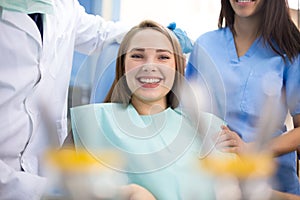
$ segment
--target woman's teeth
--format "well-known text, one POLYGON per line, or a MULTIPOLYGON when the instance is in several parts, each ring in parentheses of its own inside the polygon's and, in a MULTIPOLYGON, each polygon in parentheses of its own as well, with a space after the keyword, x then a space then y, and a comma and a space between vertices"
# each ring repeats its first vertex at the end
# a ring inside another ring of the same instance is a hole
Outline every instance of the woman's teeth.
POLYGON ((138 80, 142 83, 149 83, 147 84, 152 83, 156 83, 160 82, 160 79, 156 78, 141 78, 138 80))
POLYGON ((251 2, 255 0, 236 0, 236 2, 242 3, 251 2))

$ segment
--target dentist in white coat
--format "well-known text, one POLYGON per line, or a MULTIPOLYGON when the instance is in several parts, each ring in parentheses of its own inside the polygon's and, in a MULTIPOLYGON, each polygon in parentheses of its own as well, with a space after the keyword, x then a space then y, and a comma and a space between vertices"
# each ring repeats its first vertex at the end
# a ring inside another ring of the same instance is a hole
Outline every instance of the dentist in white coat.
POLYGON ((115 23, 106 21, 99 16, 88 15, 76 0, 0 0, 0 200, 31 200, 40 199, 45 191, 47 179, 42 176, 41 157, 46 149, 49 148, 49 142, 61 144, 67 135, 67 96, 72 64, 73 50, 88 54, 100 51, 105 41, 121 32, 122 27, 115 23), (42 28, 41 32, 28 14, 41 12, 42 28))

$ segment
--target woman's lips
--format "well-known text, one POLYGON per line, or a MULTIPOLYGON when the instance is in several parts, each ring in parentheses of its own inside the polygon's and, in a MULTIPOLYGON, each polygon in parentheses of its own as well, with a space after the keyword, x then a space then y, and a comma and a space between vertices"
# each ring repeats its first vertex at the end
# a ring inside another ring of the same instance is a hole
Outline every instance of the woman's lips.
POLYGON ((246 6, 255 2, 255 0, 236 0, 236 4, 240 6, 246 6))
POLYGON ((236 2, 240 3, 244 3, 256 1, 254 0, 236 0, 236 2))
POLYGON ((154 88, 158 86, 159 86, 159 85, 162 80, 162 78, 154 77, 141 77, 137 79, 141 84, 142 87, 147 88, 154 88))

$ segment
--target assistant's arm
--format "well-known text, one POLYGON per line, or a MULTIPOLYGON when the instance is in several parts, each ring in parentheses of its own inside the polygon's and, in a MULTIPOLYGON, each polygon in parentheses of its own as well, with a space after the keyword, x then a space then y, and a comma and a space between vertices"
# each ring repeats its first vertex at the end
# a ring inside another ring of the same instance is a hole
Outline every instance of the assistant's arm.
MULTIPOLYGON (((295 128, 285 133, 270 140, 270 141, 267 145, 268 150, 275 156, 279 156, 293 151, 297 151, 300 147, 300 114, 293 117, 294 124, 295 128)), ((242 153, 248 153, 246 152, 252 149, 255 148, 255 143, 246 143, 240 138, 238 134, 232 131, 227 127, 222 127, 223 130, 220 135, 218 139, 217 148, 224 152, 235 153, 239 154, 242 153)))
POLYGON ((285 79, 286 95, 287 103, 291 116, 292 114, 294 129, 291 130, 275 138, 271 142, 271 150, 273 151, 274 155, 278 156, 290 152, 295 151, 299 149, 300 141, 300 95, 299 91, 300 83, 300 54, 294 61, 294 63, 287 67, 285 79))
POLYGON ((279 136, 275 138, 271 141, 270 148, 273 153, 275 156, 279 156, 286 153, 290 152, 295 151, 300 148, 300 114, 293 116, 294 129, 291 130, 286 133, 279 136))

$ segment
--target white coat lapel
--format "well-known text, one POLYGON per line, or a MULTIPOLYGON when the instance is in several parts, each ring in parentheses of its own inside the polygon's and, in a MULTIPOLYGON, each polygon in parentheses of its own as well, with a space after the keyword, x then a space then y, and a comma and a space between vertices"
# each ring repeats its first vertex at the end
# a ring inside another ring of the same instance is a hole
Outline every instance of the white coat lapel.
POLYGON ((54 46, 53 42, 55 41, 55 37, 56 31, 53 30, 56 30, 56 19, 54 15, 49 15, 47 14, 43 16, 43 21, 44 27, 43 25, 44 30, 43 41, 43 47, 44 51, 48 52, 52 52, 51 51, 47 51, 50 47, 50 49, 55 47, 54 46))
POLYGON ((35 23, 27 14, 19 12, 8 11, 4 9, 2 9, 2 14, 1 18, 5 21, 6 21, 14 25, 18 28, 26 32, 27 33, 34 39, 38 42, 40 46, 42 46, 42 42, 40 33, 35 23))

